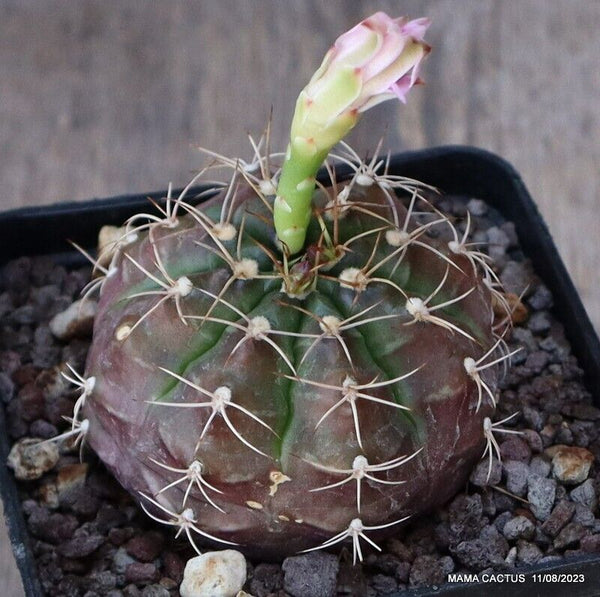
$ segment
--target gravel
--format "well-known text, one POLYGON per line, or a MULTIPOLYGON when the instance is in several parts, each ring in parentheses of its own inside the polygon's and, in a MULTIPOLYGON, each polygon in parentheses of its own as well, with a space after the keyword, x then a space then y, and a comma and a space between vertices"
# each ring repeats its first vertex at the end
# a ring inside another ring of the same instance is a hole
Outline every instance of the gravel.
POLYGON ((580 541, 580 546, 583 551, 587 553, 600 553, 600 534, 591 534, 583 537, 580 541))
POLYGON ((284 574, 284 590, 294 597, 331 597, 335 594, 339 564, 337 556, 327 553, 313 552, 308 554, 290 557, 286 558, 283 562, 282 567, 284 574))
POLYGON ((588 530, 582 525, 576 522, 570 522, 563 528, 554 540, 553 544, 555 549, 562 550, 569 548, 578 547, 580 539, 581 539, 588 534, 588 530))
POLYGON ((532 473, 542 477, 548 477, 550 473, 551 469, 551 463, 547 461, 544 457, 534 456, 529 464, 529 469, 532 473))
POLYGON ((112 565, 111 568, 116 574, 123 575, 129 565, 137 561, 127 553, 125 549, 121 547, 114 552, 112 565))
POLYGON ((490 470, 488 460, 479 462, 476 466, 470 477, 470 482, 479 487, 493 486, 496 485, 500 482, 502 475, 502 464, 497 459, 493 459, 491 468, 490 470))
POLYGON ((263 563, 259 564, 255 567, 253 576, 249 584, 249 590, 254 597, 265 597, 283 588, 283 572, 280 565, 263 563))
POLYGON ((531 266, 526 262, 520 262, 510 260, 506 265, 500 275, 500 280, 502 283, 506 292, 512 293, 518 296, 531 289, 532 281, 532 275, 531 266))
MULTIPOLYGON (((503 462, 494 459, 489 480, 487 458, 476 464, 467 487, 444 507, 419 519, 395 538, 381 543, 383 553, 368 553, 362 566, 353 567, 345 549, 340 556, 324 552, 314 552, 287 558, 282 564, 252 560, 248 564, 248 579, 243 589, 254 597, 303 597, 353 594, 370 596, 397 595, 409 588, 442 584, 452 571, 517 570, 524 564, 557 562, 580 553, 600 553, 600 519, 598 515, 600 436, 600 409, 593 405, 561 325, 552 311, 553 297, 548 288, 540 282, 518 248, 514 228, 479 199, 469 199, 475 241, 488 241, 506 290, 518 295, 527 287, 523 302, 528 311, 507 340, 510 351, 523 347, 513 358, 513 365, 502 381, 496 421, 520 411, 521 415, 508 424, 522 435, 497 435, 503 462), (552 448, 558 445, 587 451, 567 450, 566 454, 579 456, 583 463, 571 473, 562 458, 554 462, 552 448)), ((184 543, 174 539, 171 529, 158 527, 143 514, 97 460, 86 455, 87 466, 80 466, 77 451, 61 450, 53 467, 37 478, 17 483, 43 590, 48 596, 177 597, 186 561, 196 554, 184 543)), ((89 322, 57 339, 50 330, 48 321, 69 308, 88 279, 89 268, 68 271, 47 257, 25 257, 10 262, 0 270, 0 405, 4 403, 11 442, 34 437, 46 439, 68 429, 62 417, 71 415, 75 395, 60 375, 61 364, 67 361, 81 371, 89 343, 89 322)), ((443 198, 455 214, 465 215, 465 200, 443 198)))
POLYGON ((394 593, 398 590, 398 583, 394 577, 387 576, 382 574, 375 574, 369 581, 369 586, 372 592, 378 595, 390 595, 394 593))
POLYGON ((74 536, 69 540, 60 544, 57 549, 57 553, 68 558, 86 558, 99 548, 104 543, 105 539, 102 535, 96 534, 88 535, 81 526, 74 536))
POLYGON ((518 516, 507 521, 503 527, 502 532, 505 538, 510 541, 513 541, 517 539, 532 539, 535 533, 535 526, 526 516, 518 516))
POLYGON ((131 583, 142 584, 156 580, 158 573, 156 565, 152 563, 147 563, 133 562, 126 567, 125 574, 125 580, 131 583))
MULTIPOLYGON (((589 450, 579 447, 561 445, 551 449, 553 469, 554 476, 565 485, 578 485, 587 479, 592 464, 594 460, 594 456, 589 450)), ((571 432, 568 427, 560 429, 569 433, 558 433, 556 439, 562 442, 572 442, 573 437, 571 432)))
POLYGON ((541 311, 546 309, 550 309, 553 305, 553 298, 549 289, 543 284, 539 284, 531 295, 527 301, 531 309, 535 311, 541 311))
POLYGON ((537 563, 543 555, 543 551, 535 544, 530 542, 524 541, 520 541, 518 547, 517 556, 517 560, 520 564, 524 564, 524 565, 537 563))
POLYGON ((495 567, 503 565, 509 550, 508 543, 495 526, 490 525, 483 528, 478 538, 461 542, 449 551, 456 557, 461 564, 475 571, 479 572, 490 567, 495 567))
POLYGON ((126 543, 125 548, 128 554, 133 557, 142 562, 150 562, 157 558, 160 554, 164 543, 163 535, 157 531, 150 531, 143 534, 133 537, 126 543))
POLYGON ((449 530, 451 534, 451 544, 455 544, 463 540, 472 539, 477 537, 484 523, 482 514, 483 513, 482 499, 480 493, 476 493, 471 496, 460 494, 451 502, 449 509, 449 530))
POLYGON ((438 585, 444 583, 449 573, 454 572, 455 564, 452 558, 447 556, 441 558, 431 555, 424 555, 416 558, 413 563, 410 570, 409 581, 411 586, 419 586, 438 585))
POLYGON ((530 467, 525 462, 512 460, 507 460, 503 465, 506 476, 506 489, 511 493, 518 496, 524 496, 527 490, 528 478, 530 474, 530 467))
POLYGON ((527 496, 532 512, 538 520, 545 521, 550 515, 555 500, 557 483, 554 479, 549 479, 533 474, 529 477, 528 485, 528 492, 527 496))
POLYGON ((596 509, 598 503, 594 480, 589 479, 571 491, 569 495, 572 501, 586 506, 593 511, 596 509))
POLYGON ((541 530, 549 536, 554 538, 571 519, 575 512, 575 503, 566 500, 562 500, 555 506, 550 515, 541 526, 541 530))

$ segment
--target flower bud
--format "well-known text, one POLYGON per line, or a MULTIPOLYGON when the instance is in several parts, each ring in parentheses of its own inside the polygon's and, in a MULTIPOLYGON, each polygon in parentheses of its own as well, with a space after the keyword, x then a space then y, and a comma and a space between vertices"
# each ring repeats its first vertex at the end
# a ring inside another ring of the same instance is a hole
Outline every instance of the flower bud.
POLYGON ((418 69, 429 48, 422 40, 430 20, 423 18, 410 21, 404 18, 393 19, 379 11, 339 37, 308 84, 299 95, 291 127, 290 142, 279 181, 274 208, 274 221, 278 239, 290 254, 295 254, 303 248, 311 213, 310 208, 316 173, 332 147, 344 137, 356 124, 361 113, 381 102, 396 97, 404 102, 407 93, 418 81, 418 69))
POLYGON ((425 18, 409 21, 405 18, 394 19, 379 11, 339 37, 326 55, 320 67, 299 96, 291 131, 291 143, 304 147, 305 151, 317 153, 334 145, 356 124, 359 114, 383 101, 396 97, 404 103, 407 92, 418 82, 418 69, 423 58, 430 49, 422 40, 429 23, 425 18))

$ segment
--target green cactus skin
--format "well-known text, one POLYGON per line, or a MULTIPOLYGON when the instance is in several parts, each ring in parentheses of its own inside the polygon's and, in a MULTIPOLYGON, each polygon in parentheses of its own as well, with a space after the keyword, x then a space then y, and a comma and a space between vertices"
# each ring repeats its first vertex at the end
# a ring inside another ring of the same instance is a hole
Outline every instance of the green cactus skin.
MULTIPOLYGON (((367 528, 391 524, 387 529, 363 532, 372 540, 398 531, 395 521, 427 511, 451 497, 463 484, 484 448, 483 419, 494 411, 491 401, 465 369, 464 358, 482 359, 494 345, 490 290, 467 257, 423 232, 403 249, 388 242, 394 232, 393 209, 402 223, 408 215, 405 206, 376 187, 361 191, 356 185, 343 209, 332 213, 321 190, 313 201, 318 215, 309 226, 306 252, 294 263, 284 264, 275 241, 271 211, 251 188, 239 186, 230 201, 235 238, 217 241, 210 222, 218 222, 225 191, 190 214, 151 224, 132 242, 121 244, 104 280, 85 376, 96 381, 81 411, 88 422, 86 440, 117 478, 155 518, 186 531, 186 520, 209 536, 238 544, 245 553, 274 559, 319 546, 348 529, 358 517, 367 528), (433 293, 429 308, 456 299, 452 304, 430 312, 459 331, 428 320, 416 322, 406 309, 406 297, 424 299, 433 293), (347 473, 324 470, 352 471, 357 456, 365 456, 370 466, 384 465, 361 480, 360 513, 357 502, 357 480, 347 473), (193 486, 184 473, 196 459, 202 463, 202 482, 193 486), (259 275, 245 279, 235 262, 254 260, 259 275), (362 268, 364 289, 349 286, 348 277, 362 268), (230 390, 231 403, 213 413, 210 403, 227 398, 230 390), (332 243, 328 246, 319 222, 326 227, 332 243), (255 338, 246 333, 251 320, 255 338), (401 465, 394 459, 413 456, 401 465)), ((495 364, 480 374, 490 391, 495 392, 497 373, 495 364)), ((204 540, 192 527, 193 540, 204 540)), ((408 232, 418 226, 411 218, 408 232)))

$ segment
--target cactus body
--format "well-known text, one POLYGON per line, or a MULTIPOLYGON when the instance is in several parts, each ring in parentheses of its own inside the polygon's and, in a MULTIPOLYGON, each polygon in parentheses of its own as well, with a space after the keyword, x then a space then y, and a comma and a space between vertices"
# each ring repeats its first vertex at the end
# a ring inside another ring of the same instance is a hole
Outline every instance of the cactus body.
MULTIPOLYGON (((251 188, 239 187, 229 198, 228 223, 218 222, 226 192, 196 208, 179 209, 178 218, 153 223, 132 242, 121 243, 104 282, 85 374, 96 382, 82 409, 89 424, 86 440, 126 488, 156 517, 202 541, 198 530, 214 538, 239 544, 244 551, 274 558, 323 545, 334 545, 358 518, 369 538, 396 531, 395 522, 443 503, 462 485, 484 447, 483 421, 492 411, 491 401, 465 366, 465 359, 479 360, 494 347, 490 290, 467 257, 428 235, 428 228, 409 236, 419 226, 402 203, 375 186, 362 191, 356 186, 341 208, 330 209, 334 191, 316 193, 315 206, 321 217, 310 223, 306 252, 294 262, 284 263, 274 237, 271 211, 251 188), (406 231, 397 225, 408 220, 406 231)), ((486 388, 495 392, 496 365, 480 372, 486 388)), ((430 228, 448 226, 445 220, 430 228)))

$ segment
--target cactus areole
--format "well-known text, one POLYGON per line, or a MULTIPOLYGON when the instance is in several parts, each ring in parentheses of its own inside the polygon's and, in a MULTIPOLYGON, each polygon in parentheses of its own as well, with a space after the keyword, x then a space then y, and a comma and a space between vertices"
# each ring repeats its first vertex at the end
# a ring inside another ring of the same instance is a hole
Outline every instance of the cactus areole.
POLYGON ((299 98, 288 150, 279 169, 273 166, 274 156, 262 153, 264 142, 254 143, 255 159, 250 163, 211 154, 210 178, 216 166, 228 170, 229 183, 207 202, 193 202, 186 190, 159 207, 160 215, 142 214, 130 220, 94 285, 101 293, 85 375, 71 378, 82 389, 70 434, 85 434, 86 441, 153 519, 172 527, 198 550, 202 544, 235 544, 244 552, 271 558, 350 542, 357 560, 364 549, 398 529, 403 521, 446 501, 460 488, 485 447, 484 421, 495 408, 498 355, 504 345, 493 322, 492 298, 498 300, 494 274, 480 253, 470 250, 452 222, 423 199, 419 183, 387 174, 384 161, 360 162, 347 146, 331 151, 367 108, 390 97, 403 97, 417 81, 417 70, 428 49, 422 40, 428 21, 395 19, 379 12, 339 38, 299 98), (353 165, 353 176, 325 187, 315 187, 315 174, 325 158, 353 165), (434 230, 452 231, 452 242, 433 237, 434 230))

